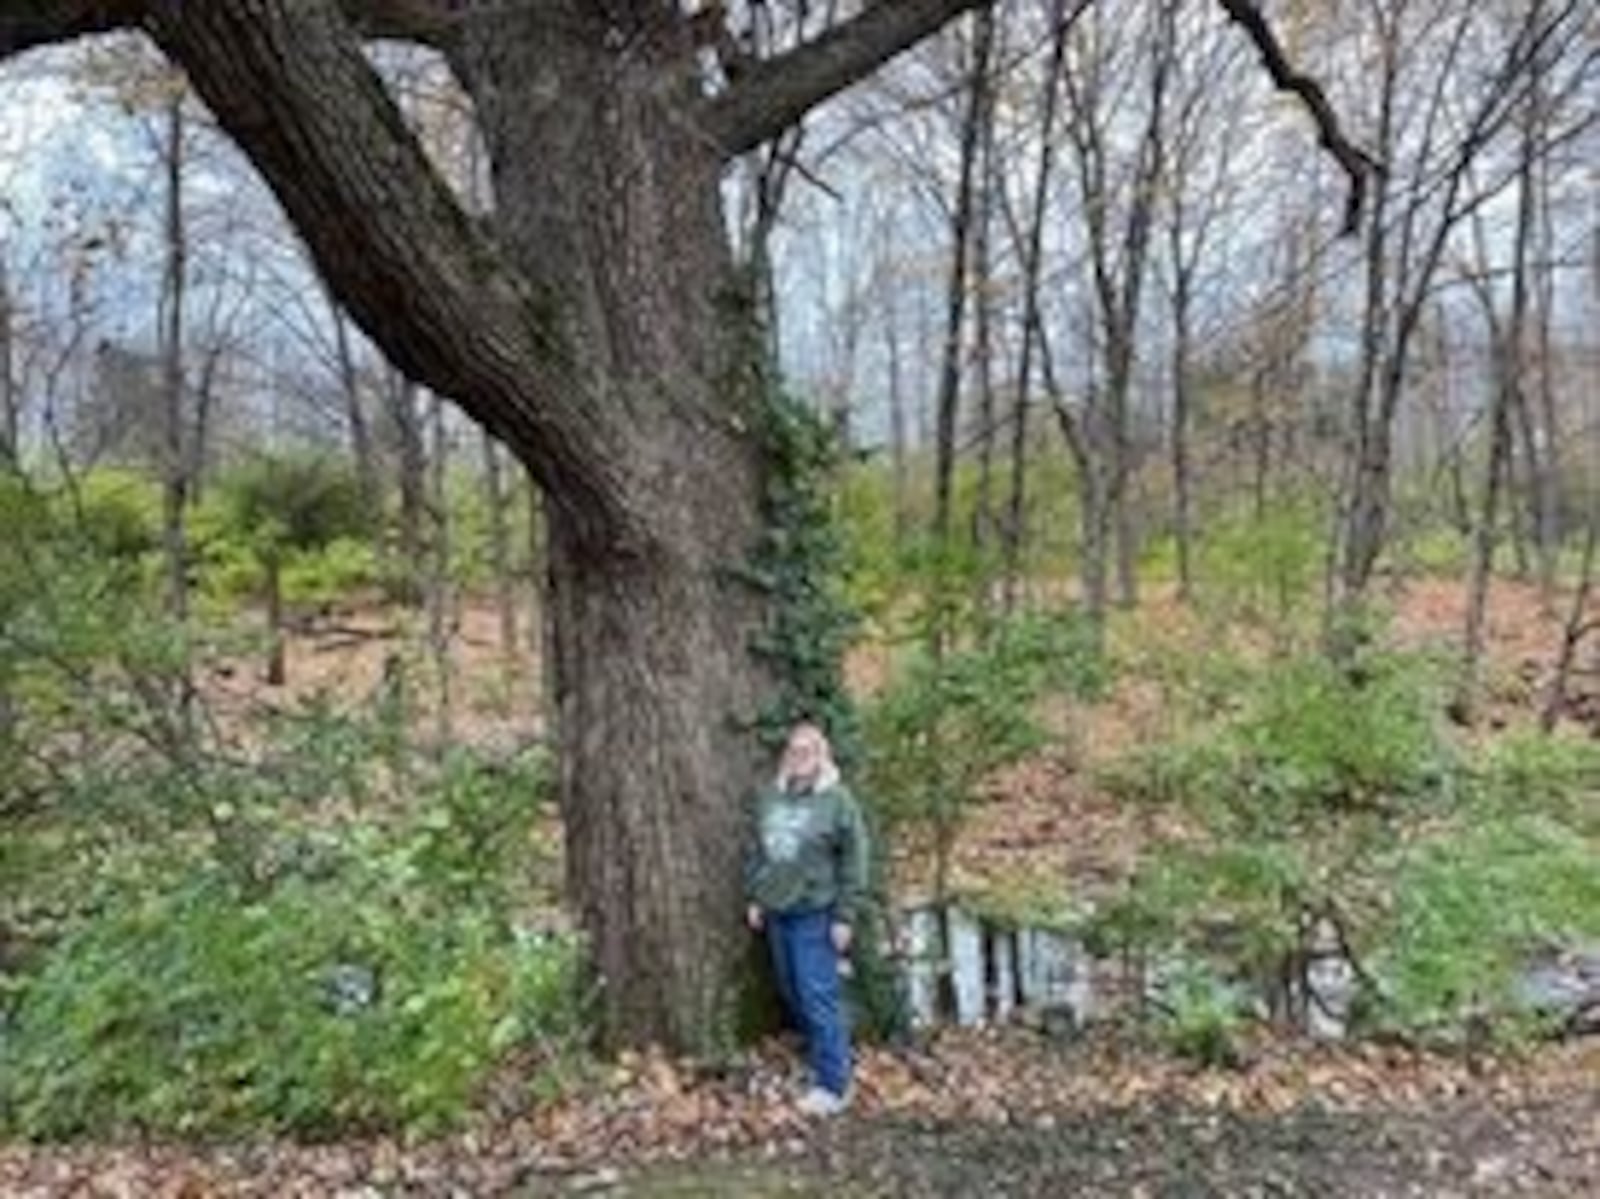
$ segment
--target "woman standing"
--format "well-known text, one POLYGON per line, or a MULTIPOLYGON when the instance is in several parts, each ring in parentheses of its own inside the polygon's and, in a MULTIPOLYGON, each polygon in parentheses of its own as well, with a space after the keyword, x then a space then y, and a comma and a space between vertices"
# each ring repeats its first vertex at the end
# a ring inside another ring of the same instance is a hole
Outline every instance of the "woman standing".
POLYGON ((843 785, 826 737, 816 725, 802 722, 791 731, 775 780, 758 795, 745 873, 748 923, 753 930, 766 932, 780 994, 804 1036, 813 1085, 799 1102, 807 1114, 832 1115, 844 1110, 850 1100, 850 1045, 841 994, 839 958, 849 951, 867 879, 867 838, 859 807, 843 785))

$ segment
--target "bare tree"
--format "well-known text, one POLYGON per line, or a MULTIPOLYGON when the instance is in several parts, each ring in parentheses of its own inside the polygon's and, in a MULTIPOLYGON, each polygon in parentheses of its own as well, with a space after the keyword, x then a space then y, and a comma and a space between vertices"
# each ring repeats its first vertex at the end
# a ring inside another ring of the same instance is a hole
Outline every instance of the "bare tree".
POLYGON ((1083 27, 1072 69, 1063 75, 1068 104, 1066 128, 1077 185, 1090 278, 1090 302, 1094 316, 1094 365, 1081 405, 1057 407, 1078 469, 1083 526, 1082 567, 1085 602, 1099 624, 1107 607, 1110 555, 1115 548, 1120 601, 1127 606, 1136 602, 1135 529, 1128 496, 1129 481, 1136 466, 1131 411, 1137 338, 1161 183, 1166 170, 1167 109, 1177 50, 1175 2, 1163 0, 1143 27, 1117 23, 1100 12, 1083 27), (1117 93, 1136 77, 1141 81, 1133 144, 1121 144, 1127 98, 1117 93))
POLYGON ((1241 135, 1239 95, 1230 85, 1235 74, 1237 41, 1223 36, 1224 29, 1202 21, 1183 41, 1178 59, 1161 189, 1165 255, 1164 268, 1172 330, 1170 368, 1172 405, 1170 443, 1174 492, 1174 510, 1180 596, 1189 599, 1193 588, 1194 488, 1191 437, 1196 399, 1196 295, 1218 226, 1233 199, 1229 184, 1241 135))
POLYGON ((1350 412, 1349 452, 1339 534, 1339 587, 1345 604, 1360 602, 1385 544, 1396 420, 1418 331, 1451 237, 1465 219, 1511 182, 1508 176, 1472 188, 1472 169, 1513 117, 1530 85, 1530 66, 1554 46, 1567 44, 1581 33, 1583 6, 1574 0, 1535 0, 1523 9, 1485 64, 1471 56, 1486 16, 1475 8, 1388 1, 1374 7, 1374 27, 1367 42, 1377 63, 1376 78, 1364 71, 1362 85, 1377 100, 1371 147, 1388 168, 1379 176, 1366 225, 1361 353, 1350 412), (1410 104, 1408 90, 1421 71, 1432 81, 1418 106, 1410 104))
POLYGON ((168 605, 177 619, 186 620, 188 609, 188 556, 185 523, 190 457, 186 449, 185 304, 188 282, 188 242, 185 224, 184 179, 185 147, 185 90, 180 79, 173 78, 165 108, 165 137, 162 150, 165 179, 165 271, 162 292, 161 346, 163 413, 162 479, 163 483, 163 543, 168 574, 168 605))
MULTIPOLYGON (((1512 247, 1510 315, 1502 320, 1488 285, 1479 279, 1478 293, 1484 308, 1493 351, 1494 377, 1489 410, 1489 451, 1481 506, 1475 529, 1461 673, 1454 706, 1459 717, 1469 721, 1474 707, 1478 667, 1484 646, 1484 628, 1497 539, 1499 511, 1511 454, 1512 415, 1523 403, 1522 395, 1529 303, 1529 253, 1535 204, 1533 182, 1536 128, 1530 116, 1524 121, 1517 189, 1517 215, 1512 247)), ((1474 232, 1483 240, 1482 221, 1474 220, 1474 232)))
MULTIPOLYGON (((996 126, 996 95, 1000 82, 992 66, 976 89, 975 173, 971 220, 973 226, 969 283, 974 311, 972 352, 977 395, 976 426, 978 477, 971 532, 973 547, 980 552, 991 542, 995 523, 994 482, 996 435, 996 343, 994 332, 997 285, 994 237, 996 208, 1003 184, 996 126)), ((995 21, 986 55, 991 62, 1005 61, 1005 25, 995 21)), ((985 571, 979 570, 979 607, 986 606, 991 587, 985 571)))
POLYGON ((1055 162, 1056 134, 1069 27, 1085 5, 1075 2, 1069 12, 1066 0, 1049 0, 1049 52, 1041 83, 1040 115, 1033 189, 1022 251, 1022 303, 1020 353, 1012 414, 1009 479, 1006 514, 1002 529, 1004 548, 1003 606, 1008 613, 1015 605, 1017 588, 1024 571, 1023 557, 1026 540, 1026 479, 1031 392, 1040 319, 1040 290, 1044 253, 1044 235, 1055 162))
MULTIPOLYGON (((960 128, 960 158, 955 201, 951 211, 951 249, 938 394, 933 532, 938 554, 943 554, 950 543, 954 498, 953 493, 971 263, 971 247, 984 122, 990 105, 991 69, 995 23, 992 9, 983 8, 975 18, 965 85, 966 102, 960 128)), ((941 645, 948 632, 941 617, 935 624, 935 646, 941 645)), ((945 600, 941 594, 934 599, 942 610, 945 600)))

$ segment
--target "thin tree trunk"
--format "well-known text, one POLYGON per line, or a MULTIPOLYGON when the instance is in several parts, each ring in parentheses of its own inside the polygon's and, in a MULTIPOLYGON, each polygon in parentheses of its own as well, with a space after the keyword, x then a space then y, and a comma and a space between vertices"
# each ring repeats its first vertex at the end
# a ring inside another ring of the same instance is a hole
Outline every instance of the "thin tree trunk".
POLYGON ((284 639, 284 613, 281 576, 281 560, 278 552, 274 549, 263 556, 265 575, 268 645, 265 681, 268 686, 280 687, 286 684, 286 653, 284 639))
POLYGON ((520 655, 515 588, 512 566, 508 515, 509 501, 506 493, 500 451, 492 436, 486 430, 482 435, 485 499, 488 508, 490 560, 497 603, 501 651, 508 684, 515 679, 520 655))
MULTIPOLYGON (((13 322, 7 265, 4 256, 4 246, 0 243, 0 475, 19 471, 21 462, 19 406, 13 371, 13 322)), ((4 762, 13 744, 17 722, 16 705, 12 690, 9 665, 0 660, 0 762, 4 762)))
POLYGON ((426 548, 424 532, 427 457, 416 385, 396 371, 391 371, 388 395, 391 418, 396 433, 399 494, 399 561, 395 590, 400 603, 413 609, 422 603, 426 548))
POLYGON ((332 295, 328 293, 327 302, 334 329, 341 388, 352 455, 356 468, 358 485, 368 512, 375 514, 381 513, 382 493, 369 421, 361 396, 361 388, 344 312, 332 295))
POLYGON ((911 532, 912 519, 909 472, 909 450, 905 387, 897 303, 891 294, 884 322, 892 477, 892 502, 896 545, 904 545, 911 532))
MULTIPOLYGON (((1131 420, 1131 402, 1137 351, 1136 344, 1149 245, 1162 177, 1166 168, 1166 107, 1176 56, 1176 3, 1166 0, 1153 15, 1155 34, 1149 68, 1149 108, 1141 130, 1124 221, 1114 232, 1108 217, 1112 104, 1103 74, 1107 64, 1098 62, 1072 90, 1074 117, 1069 126, 1077 156, 1089 246, 1103 373, 1098 401, 1087 410, 1085 424, 1089 453, 1103 462, 1085 495, 1104 507, 1104 511, 1086 513, 1085 554, 1107 555, 1106 561, 1084 563, 1089 594, 1103 587, 1114 550, 1120 603, 1127 608, 1137 604, 1137 522, 1129 509, 1129 487, 1136 467, 1131 420)), ((1063 77, 1071 84, 1074 72, 1063 77)))
POLYGON ((1173 297, 1172 395, 1173 399, 1172 457, 1175 499, 1175 529, 1180 599, 1187 601, 1193 598, 1193 500, 1189 435, 1193 403, 1192 370, 1193 350, 1191 277, 1181 260, 1181 247, 1177 246, 1179 223, 1175 216, 1173 228, 1174 260, 1178 265, 1173 297))
MULTIPOLYGON (((967 106, 961 130, 960 161, 957 195, 952 217, 952 248, 946 298, 946 318, 937 410, 934 534, 937 555, 942 559, 950 544, 954 476, 968 282, 969 250, 974 207, 974 186, 994 27, 993 10, 985 9, 976 16, 972 60, 967 83, 967 106)), ((933 638, 935 649, 941 648, 947 635, 943 573, 942 567, 933 600, 937 610, 933 638)))
POLYGON ((21 458, 20 439, 20 404, 14 373, 13 312, 7 263, 0 252, 0 471, 13 470, 19 466, 21 458))
MULTIPOLYGON (((1555 242, 1550 181, 1551 155, 1547 148, 1540 153, 1535 179, 1539 247, 1537 257, 1542 264, 1537 276, 1537 302, 1535 306, 1540 443, 1543 451, 1538 456, 1533 488, 1537 497, 1536 536, 1540 559, 1539 574, 1541 604, 1547 616, 1555 614, 1560 553, 1564 532, 1562 525, 1561 482, 1563 470, 1563 444, 1561 422, 1556 399, 1556 356, 1552 338, 1555 315, 1555 242)), ((1541 105, 1539 118, 1542 125, 1547 121, 1541 105)))
POLYGON ((195 409, 192 440, 188 448, 186 474, 189 481, 188 499, 195 505, 200 505, 203 501, 211 448, 210 444, 216 402, 217 380, 226 346, 218 342, 209 348, 202 363, 195 389, 195 409))
POLYGON ((1270 499, 1270 486, 1272 471, 1272 425, 1267 403, 1268 369, 1263 365, 1252 372, 1250 386, 1251 417, 1250 422, 1251 476, 1255 521, 1260 522, 1266 520, 1270 499))
POLYGON ((533 675, 533 710, 541 720, 545 738, 553 744, 559 742, 558 713, 558 694, 554 673, 556 656, 549 598, 549 572, 550 568, 547 511, 536 480, 529 474, 526 479, 527 526, 528 621, 527 644, 530 657, 535 664, 533 675))
MULTIPOLYGON (((996 413, 994 371, 992 244, 995 195, 999 186, 993 88, 986 79, 981 86, 982 106, 978 113, 978 183, 974 197, 971 281, 974 309, 974 360, 977 388, 978 483, 971 528, 972 543, 981 558, 991 539, 994 525, 994 462, 996 439, 996 413)), ((986 569, 979 568, 978 575, 978 611, 986 611, 989 586, 986 569)), ((1003 48, 991 44, 989 57, 1003 57, 1003 48)))
POLYGON ((1134 480, 1128 479, 1120 488, 1114 510, 1119 593, 1119 603, 1123 608, 1132 609, 1137 605, 1139 592, 1137 566, 1140 535, 1140 525, 1136 501, 1137 497, 1127 485, 1134 480))
POLYGON ((432 527, 426 593, 429 644, 436 681, 436 739, 441 753, 454 739, 454 667, 451 654, 454 637, 454 600, 451 576, 451 537, 449 499, 447 492, 449 445, 444 414, 444 400, 435 393, 430 393, 428 409, 431 442, 428 508, 432 527))
POLYGON ((1524 126, 1518 174, 1517 220, 1513 246, 1511 311, 1507 323, 1496 335, 1492 292, 1486 284, 1481 295, 1489 317, 1496 353, 1496 385, 1491 400, 1491 441, 1482 509, 1476 532, 1461 674, 1456 707, 1461 718, 1470 720, 1476 707, 1478 670, 1484 646, 1484 633, 1497 537, 1498 504, 1508 471, 1512 440, 1512 415, 1528 409, 1522 392, 1529 295, 1529 251, 1533 230, 1536 201, 1533 182, 1537 126, 1530 115, 1524 126))
POLYGON ((1553 732, 1565 708, 1570 677, 1580 648, 1585 639, 1600 630, 1600 619, 1587 616, 1594 585, 1597 543, 1600 539, 1600 512, 1591 510, 1588 519, 1577 585, 1563 632, 1562 640, 1548 694, 1540 716, 1540 727, 1546 733, 1553 732))
POLYGON ((1036 173, 1023 258, 1023 295, 1022 338, 1016 391, 1013 403, 1007 512, 1003 527, 1004 545, 1003 607, 1007 613, 1013 612, 1025 567, 1027 493, 1026 484, 1030 402, 1038 324, 1044 229, 1054 165, 1055 134, 1068 32, 1064 0, 1053 0, 1051 8, 1052 38, 1041 103, 1042 112, 1036 173))
MULTIPOLYGON (((1502 365, 1491 402, 1491 433, 1487 474, 1481 507, 1474 535, 1474 546, 1459 689, 1454 707, 1457 718, 1469 723, 1475 713, 1478 669, 1484 646, 1484 630, 1497 541, 1500 497, 1507 472, 1511 438, 1509 410, 1514 401, 1508 391, 1518 385, 1510 378, 1508 366, 1502 365)), ((1521 356, 1507 346, 1501 346, 1496 357, 1513 360, 1521 356)))
POLYGON ((187 496, 187 461, 184 433, 184 310, 187 276, 187 248, 183 192, 185 119, 183 86, 174 78, 166 113, 165 172, 166 196, 166 274, 163 292, 162 357, 163 367, 163 542, 167 571, 167 598, 169 610, 178 621, 187 621, 188 605, 187 553, 185 523, 187 496))

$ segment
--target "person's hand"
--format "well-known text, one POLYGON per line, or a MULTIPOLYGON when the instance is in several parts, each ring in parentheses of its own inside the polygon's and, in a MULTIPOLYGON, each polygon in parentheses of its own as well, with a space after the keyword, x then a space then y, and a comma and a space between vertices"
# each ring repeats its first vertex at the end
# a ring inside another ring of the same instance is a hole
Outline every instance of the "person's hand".
POLYGON ((849 953, 853 938, 852 928, 848 923, 836 922, 831 925, 831 938, 834 949, 841 956, 849 953))
POLYGON ((760 906, 753 903, 747 906, 746 922, 751 931, 760 932, 764 926, 764 916, 760 906))

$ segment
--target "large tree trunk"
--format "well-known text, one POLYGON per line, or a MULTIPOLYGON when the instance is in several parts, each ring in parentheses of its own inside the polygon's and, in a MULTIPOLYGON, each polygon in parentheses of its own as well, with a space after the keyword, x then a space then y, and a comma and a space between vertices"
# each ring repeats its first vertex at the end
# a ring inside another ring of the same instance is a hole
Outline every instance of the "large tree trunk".
POLYGON ((594 403, 621 419, 610 478, 621 510, 607 521, 557 502, 548 508, 562 806, 567 833, 569 887, 603 981, 609 1039, 708 1048, 729 1038, 748 945, 738 887, 743 797, 757 780, 752 738, 737 722, 760 708, 766 684, 746 645, 764 614, 760 598, 733 579, 757 540, 763 472, 760 446, 741 428, 738 390, 755 382, 742 355, 759 356, 735 287, 719 198, 720 157, 670 112, 653 55, 686 53, 685 46, 645 46, 627 59, 610 52, 594 23, 508 17, 464 45, 454 64, 479 105, 494 169, 497 219, 504 244, 547 294, 572 357, 570 367, 594 403))

